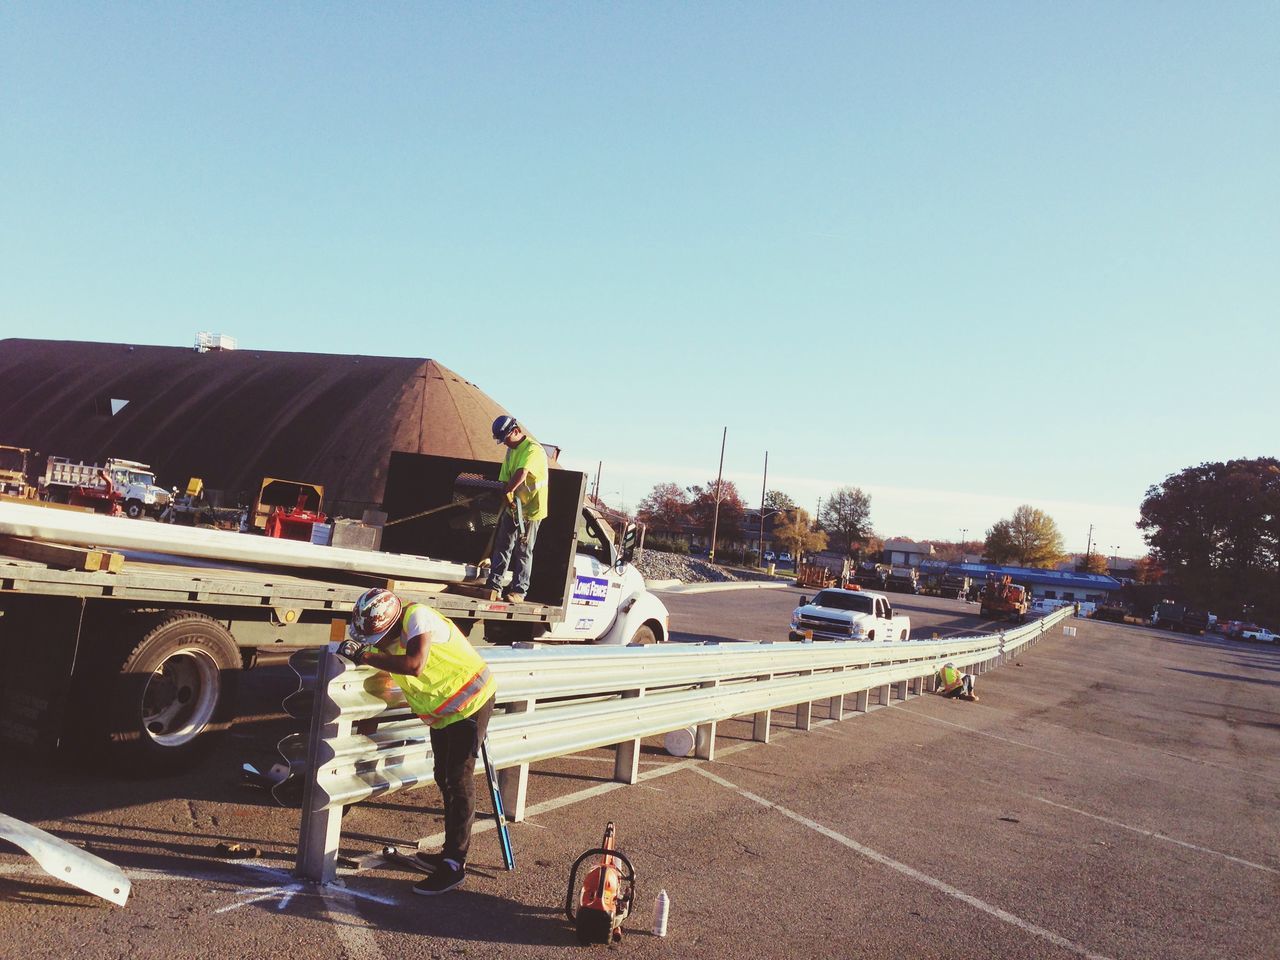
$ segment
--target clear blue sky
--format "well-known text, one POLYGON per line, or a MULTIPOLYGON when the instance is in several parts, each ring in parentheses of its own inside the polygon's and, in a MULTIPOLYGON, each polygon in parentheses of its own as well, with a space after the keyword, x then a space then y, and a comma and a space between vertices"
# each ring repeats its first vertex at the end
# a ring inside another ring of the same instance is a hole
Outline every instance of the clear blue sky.
POLYGON ((631 506, 659 480, 693 483, 715 477, 722 427, 730 428, 725 470, 755 504, 767 449, 771 483, 811 507, 836 485, 857 484, 872 493, 872 520, 883 535, 974 536, 1025 501, 1055 515, 1071 549, 1083 549, 1090 522, 1105 552, 1138 553, 1137 506, 1147 485, 1202 460, 1275 454, 1280 345, 1280 4, 1262 3, 150 4, 9 4, 0 16, 0 334, 187 345, 198 329, 229 333, 251 348, 433 357, 480 385, 583 470, 605 461, 602 488, 631 506))

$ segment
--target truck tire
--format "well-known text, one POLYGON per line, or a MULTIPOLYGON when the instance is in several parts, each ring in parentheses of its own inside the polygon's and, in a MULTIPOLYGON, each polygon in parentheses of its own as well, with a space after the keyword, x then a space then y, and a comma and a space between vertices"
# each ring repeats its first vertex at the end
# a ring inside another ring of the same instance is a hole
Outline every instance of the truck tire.
POLYGON ((125 505, 125 513, 131 519, 139 519, 145 515, 145 506, 140 500, 134 499, 129 499, 125 505))
POLYGON ((636 630, 627 646, 648 645, 652 645, 658 642, 657 637, 653 629, 647 624, 643 624, 636 630))
POLYGON ((207 616, 190 611, 175 611, 164 614, 133 646, 128 645, 106 699, 107 736, 110 742, 112 762, 135 774, 162 773, 186 767, 206 753, 234 722, 236 694, 242 659, 233 637, 222 625, 207 616))

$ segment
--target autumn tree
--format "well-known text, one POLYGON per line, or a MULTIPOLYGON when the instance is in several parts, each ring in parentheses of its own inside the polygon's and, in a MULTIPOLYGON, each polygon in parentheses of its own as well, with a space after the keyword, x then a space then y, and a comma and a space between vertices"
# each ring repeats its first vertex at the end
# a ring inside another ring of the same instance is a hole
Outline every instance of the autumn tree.
POLYGON ((836 490, 823 502, 819 516, 819 526, 827 532, 829 545, 847 555, 852 553, 856 546, 866 540, 872 533, 870 522, 870 497, 857 487, 845 486, 836 490))
MULTIPOLYGON (((721 480, 718 487, 719 509, 717 522, 716 518, 717 484, 713 480, 705 486, 697 485, 687 488, 690 496, 689 517, 699 532, 711 538, 714 524, 718 543, 742 543, 745 539, 743 524, 745 513, 745 505, 733 481, 721 480)), ((712 544, 713 551, 716 545, 712 544)))
POLYGON ((801 556, 825 549, 828 543, 828 535, 820 530, 814 529, 809 513, 801 508, 788 511, 775 522, 773 533, 774 542, 786 547, 798 561, 801 556))
POLYGON ((655 532, 669 536, 679 532, 689 516, 690 499, 687 492, 676 483, 660 483, 641 501, 637 508, 637 519, 655 532))
POLYGON ((987 531, 984 552, 985 557, 993 563, 1030 567, 1051 568, 1061 561, 1064 554, 1061 534, 1054 520, 1041 510, 1025 504, 1017 508, 1012 518, 1000 520, 987 531))
POLYGON ((1105 556, 1098 553, 1090 553, 1079 558, 1077 565, 1077 572, 1096 574, 1107 574, 1110 570, 1105 556))
POLYGON ((1154 555, 1150 554, 1138 560, 1135 566, 1135 581, 1140 584, 1157 584, 1165 577, 1164 567, 1154 555))
POLYGON ((1207 463, 1186 469, 1149 488, 1142 503, 1138 525, 1151 549, 1152 559, 1165 567, 1168 581, 1183 598, 1211 610, 1237 609, 1250 604, 1258 620, 1280 617, 1280 461, 1274 456, 1207 463))

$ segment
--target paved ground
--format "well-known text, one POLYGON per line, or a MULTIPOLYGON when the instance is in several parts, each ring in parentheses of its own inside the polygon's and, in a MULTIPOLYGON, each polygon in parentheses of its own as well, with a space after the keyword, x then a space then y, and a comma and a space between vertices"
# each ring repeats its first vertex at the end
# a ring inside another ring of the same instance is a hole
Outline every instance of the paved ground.
MULTIPOLYGON (((1077 620, 1078 637, 1053 636, 979 681, 980 704, 924 697, 800 734, 779 711, 771 745, 751 744, 746 722, 722 724, 715 764, 678 761, 649 744, 639 786, 614 788, 603 751, 535 767, 529 821, 512 828, 520 869, 502 872, 492 831, 477 833, 468 886, 441 899, 414 898, 406 874, 383 869, 346 877, 344 887, 319 892, 289 878, 298 813, 271 807, 259 792, 235 783, 240 759, 268 759, 270 743, 288 727, 266 713, 291 684, 279 670, 260 674, 251 693, 265 715, 247 722, 199 776, 140 784, 0 759, 0 808, 90 847, 129 869, 135 889, 127 908, 112 907, 51 880, 18 855, 0 851, 0 957, 36 958, 321 956, 366 959, 471 956, 558 957, 573 941, 559 912, 569 865, 612 817, 639 872, 639 915, 622 949, 635 957, 941 957, 1274 958, 1280 885, 1280 650, 1077 620), (673 896, 670 935, 664 942, 643 932, 658 888, 673 896), (254 844, 264 855, 250 862, 222 862, 211 849, 221 839, 254 844)), ((426 790, 356 807, 344 823, 344 848, 357 853, 436 831, 434 791, 426 790)), ((734 617, 757 622, 756 599, 790 609, 786 590, 682 598, 671 606, 694 633, 750 634, 734 617)), ((963 629, 964 611, 913 600, 911 614, 963 629)))

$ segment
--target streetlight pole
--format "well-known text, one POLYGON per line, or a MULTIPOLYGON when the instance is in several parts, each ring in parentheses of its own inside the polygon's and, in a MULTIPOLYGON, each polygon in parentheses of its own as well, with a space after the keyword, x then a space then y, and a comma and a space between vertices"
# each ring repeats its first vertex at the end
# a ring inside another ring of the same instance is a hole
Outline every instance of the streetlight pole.
POLYGON ((720 456, 720 461, 715 490, 715 501, 713 517, 713 526, 708 561, 714 562, 715 551, 718 528, 718 515, 721 498, 721 488, 725 445, 727 438, 727 425, 722 433, 722 446, 720 456))
POLYGON ((764 532, 763 527, 765 518, 767 477, 768 455, 768 451, 765 451, 764 462, 764 470, 762 480, 762 485, 761 504, 759 518, 760 529, 759 530, 759 545, 757 559, 757 566, 763 566, 763 546, 764 532))

